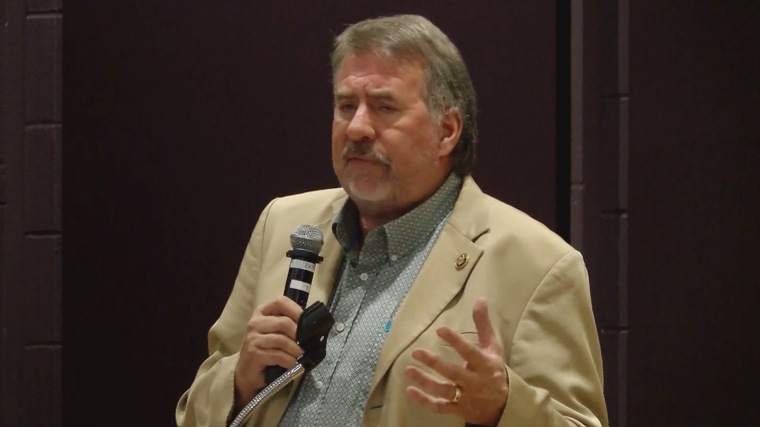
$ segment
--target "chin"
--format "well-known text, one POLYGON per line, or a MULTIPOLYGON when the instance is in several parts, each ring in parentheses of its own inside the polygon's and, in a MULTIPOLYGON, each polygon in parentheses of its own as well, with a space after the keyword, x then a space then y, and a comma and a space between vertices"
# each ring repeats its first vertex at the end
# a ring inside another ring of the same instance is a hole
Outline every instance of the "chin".
POLYGON ((390 187, 386 184, 379 184, 374 182, 370 183, 364 182, 357 182, 354 180, 350 180, 345 187, 346 191, 354 202, 366 202, 373 203, 380 202, 387 199, 390 192, 390 187))

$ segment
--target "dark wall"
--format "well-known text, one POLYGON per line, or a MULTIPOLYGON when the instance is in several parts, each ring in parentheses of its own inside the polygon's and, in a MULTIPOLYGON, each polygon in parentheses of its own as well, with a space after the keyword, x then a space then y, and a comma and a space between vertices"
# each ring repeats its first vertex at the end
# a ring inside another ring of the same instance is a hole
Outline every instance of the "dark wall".
POLYGON ((758 125, 760 93, 760 26, 760 2, 691 1, 687 2, 631 1, 630 203, 629 370, 629 420, 631 426, 669 426, 680 425, 739 426, 757 425, 760 414, 757 389, 758 331, 757 311, 758 297, 756 268, 760 236, 758 217, 760 210, 760 129, 758 125))
POLYGON ((62 17, 60 0, 0 0, 0 426, 31 425, 55 425, 60 421, 61 403, 61 148, 61 119, 62 17))
POLYGON ((410 1, 406 2, 245 2, 194 4, 179 1, 123 2, 102 0, 67 4, 64 32, 64 225, 66 241, 63 257, 64 309, 63 397, 65 425, 137 425, 171 425, 174 407, 205 355, 205 334, 221 310, 231 288, 245 244, 261 208, 275 196, 336 185, 329 160, 329 137, 332 109, 328 54, 332 38, 347 24, 371 16, 404 12, 425 14, 451 36, 469 64, 479 94, 481 141, 476 179, 485 190, 521 208, 553 227, 557 225, 555 6, 548 2, 479 2, 477 9, 465 2, 410 1))
POLYGON ((327 55, 332 37, 347 23, 370 16, 401 12, 425 13, 451 36, 469 62, 480 100, 481 144, 476 179, 486 191, 521 208, 576 241, 587 258, 603 341, 608 405, 617 426, 754 425, 757 419, 757 326, 753 309, 758 301, 752 263, 758 247, 760 112, 758 8, 757 2, 570 1, 391 2, 322 1, 318 7, 294 1, 202 5, 176 1, 151 2, 81 1, 67 3, 64 22, 61 0, 0 0, 0 391, 0 425, 172 425, 174 405, 205 355, 205 333, 224 305, 250 230, 266 201, 278 195, 336 185, 329 165, 330 87, 327 55))
POLYGON ((604 360, 604 387, 610 425, 624 427, 627 419, 626 411, 628 338, 627 300, 629 251, 627 238, 629 214, 628 185, 630 172, 629 165, 629 65, 630 11, 627 1, 573 0, 569 8, 570 24, 569 76, 570 88, 569 158, 570 243, 582 252, 588 268, 595 314, 604 360))

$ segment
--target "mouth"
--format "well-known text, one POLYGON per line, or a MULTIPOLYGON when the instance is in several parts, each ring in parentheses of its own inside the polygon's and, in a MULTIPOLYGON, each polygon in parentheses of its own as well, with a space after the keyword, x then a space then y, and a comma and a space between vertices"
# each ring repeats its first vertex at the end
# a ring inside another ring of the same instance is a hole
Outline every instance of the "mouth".
POLYGON ((346 159, 347 163, 354 162, 371 162, 380 163, 378 159, 372 157, 356 156, 347 156, 346 159))
POLYGON ((382 157, 375 156, 375 155, 350 154, 345 156, 344 157, 346 164, 369 165, 375 165, 388 166, 389 162, 382 157))

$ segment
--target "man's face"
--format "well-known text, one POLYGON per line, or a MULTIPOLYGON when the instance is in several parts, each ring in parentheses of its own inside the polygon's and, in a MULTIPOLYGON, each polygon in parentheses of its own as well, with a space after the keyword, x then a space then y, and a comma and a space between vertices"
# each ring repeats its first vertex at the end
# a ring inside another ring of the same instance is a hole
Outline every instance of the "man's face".
POLYGON ((424 71, 420 62, 384 60, 370 52, 347 55, 343 60, 335 80, 335 105, 332 132, 332 156, 334 170, 342 186, 364 215, 395 219, 412 209, 433 194, 446 178, 450 169, 449 154, 458 139, 458 128, 453 129, 445 123, 452 122, 448 116, 441 122, 436 122, 429 111, 423 96, 424 71))

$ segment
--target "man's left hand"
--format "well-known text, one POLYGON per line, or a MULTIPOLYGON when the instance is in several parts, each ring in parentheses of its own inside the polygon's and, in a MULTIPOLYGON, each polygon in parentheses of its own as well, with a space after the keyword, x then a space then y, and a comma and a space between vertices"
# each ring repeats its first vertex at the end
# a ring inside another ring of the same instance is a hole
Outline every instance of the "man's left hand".
POLYGON ((445 326, 438 329, 437 334, 457 351, 465 361, 463 366, 448 362, 436 354, 425 349, 415 349, 411 355, 449 381, 444 381, 413 366, 408 366, 404 373, 417 384, 406 388, 406 393, 418 403, 435 412, 455 415, 472 424, 495 426, 500 419, 506 404, 509 392, 508 377, 503 358, 503 351, 489 321, 487 304, 485 298, 478 298, 473 307, 473 318, 478 336, 479 345, 474 345, 450 328, 445 326))

